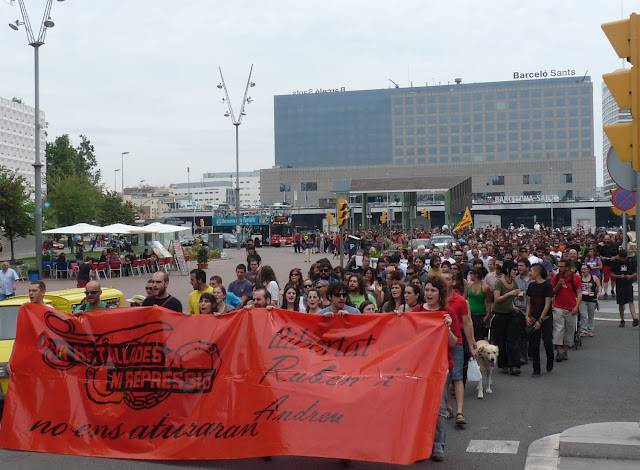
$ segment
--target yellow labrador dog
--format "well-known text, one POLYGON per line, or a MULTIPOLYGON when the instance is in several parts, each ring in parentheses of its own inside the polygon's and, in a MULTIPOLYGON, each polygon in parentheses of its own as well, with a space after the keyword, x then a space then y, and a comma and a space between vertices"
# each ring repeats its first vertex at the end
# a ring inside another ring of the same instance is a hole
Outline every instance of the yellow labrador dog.
POLYGON ((490 344, 487 340, 481 340, 477 342, 478 359, 477 359, 480 370, 482 374, 482 380, 478 382, 477 391, 477 398, 482 399, 484 398, 484 384, 486 380, 486 394, 492 394, 492 374, 497 365, 499 350, 498 346, 490 344))

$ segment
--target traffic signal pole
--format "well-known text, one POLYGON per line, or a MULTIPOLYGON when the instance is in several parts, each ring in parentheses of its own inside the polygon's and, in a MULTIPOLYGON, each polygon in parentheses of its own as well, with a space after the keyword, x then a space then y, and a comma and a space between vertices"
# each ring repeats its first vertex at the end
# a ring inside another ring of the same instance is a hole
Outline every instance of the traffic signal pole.
MULTIPOLYGON (((636 273, 636 281, 638 288, 638 297, 637 301, 636 316, 640 315, 640 255, 638 235, 640 225, 638 222, 640 218, 640 172, 636 172, 635 177, 636 210, 636 215, 634 219, 636 236, 635 241, 636 273)), ((640 363, 640 327, 639 330, 639 345, 638 349, 639 357, 639 365, 640 363)))
POLYGON ((339 246, 340 260, 340 267, 344 269, 344 228, 340 226, 340 242, 339 246))
MULTIPOLYGON (((624 188, 636 191, 636 281, 640 287, 640 256, 637 237, 639 225, 638 220, 640 213, 640 68, 640 15, 633 13, 628 18, 603 24, 602 28, 604 32, 619 58, 625 59, 632 64, 632 68, 614 71, 603 75, 603 79, 620 108, 630 110, 631 116, 630 121, 605 125, 604 129, 611 144, 621 161, 630 163, 635 175, 633 188, 624 188)), ((639 295, 637 311, 640 315, 640 297, 639 295)), ((638 350, 640 363, 640 342, 638 350)))

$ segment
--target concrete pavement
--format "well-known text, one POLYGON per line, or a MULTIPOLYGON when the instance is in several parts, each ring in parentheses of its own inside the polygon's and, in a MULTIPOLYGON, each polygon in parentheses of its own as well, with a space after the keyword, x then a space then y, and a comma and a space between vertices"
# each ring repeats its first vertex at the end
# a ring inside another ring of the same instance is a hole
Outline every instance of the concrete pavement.
MULTIPOLYGON (((618 328, 616 304, 611 300, 601 302, 601 310, 597 315, 595 337, 584 339, 582 349, 569 352, 569 360, 555 365, 553 373, 532 379, 530 366, 525 366, 521 377, 496 374, 493 394, 482 400, 476 399, 474 386, 466 389, 465 415, 469 423, 464 430, 456 429, 450 421, 447 425, 447 459, 444 463, 422 462, 411 467, 420 468, 497 470, 524 468, 530 444, 543 437, 558 434, 572 427, 593 422, 632 421, 640 419, 640 405, 635 397, 640 389, 638 349, 639 330, 628 323, 626 328, 618 328)), ((98 459, 35 453, 24 453, 0 450, 0 468, 11 470, 24 468, 49 470, 90 467, 94 470, 163 468, 168 469, 217 469, 274 468, 292 470, 300 468, 319 469, 344 468, 340 462, 331 459, 287 458, 276 457, 270 462, 254 459, 237 461, 187 462, 144 462, 108 459, 98 459)), ((265 264, 273 265, 281 285, 286 281, 289 269, 295 265, 307 270, 303 255, 294 255, 292 248, 263 248, 259 250, 265 264)), ((244 251, 228 250, 229 259, 211 262, 207 274, 221 274, 226 285, 233 279, 233 269, 238 262, 244 261, 244 251)), ((123 290, 127 296, 142 292, 146 277, 103 280, 103 285, 112 285, 123 290)), ((173 274, 171 278, 170 291, 184 302, 191 288, 186 277, 173 274)), ((393 466, 353 461, 350 468, 373 470, 397 468, 393 466)), ((73 285, 73 280, 47 281, 50 290, 73 285)), ((18 288, 26 293, 26 284, 18 288)), ((323 255, 313 255, 314 261, 323 255)))

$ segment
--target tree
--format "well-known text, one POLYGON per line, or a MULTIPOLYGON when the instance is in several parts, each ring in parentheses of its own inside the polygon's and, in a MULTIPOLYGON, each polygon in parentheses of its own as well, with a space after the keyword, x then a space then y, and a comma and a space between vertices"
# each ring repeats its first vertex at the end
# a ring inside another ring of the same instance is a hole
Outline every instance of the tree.
POLYGON ((100 184, 101 172, 98 168, 98 164, 94 147, 86 136, 81 134, 80 137, 81 141, 76 150, 79 159, 83 162, 85 171, 93 177, 95 184, 100 184))
POLYGON ((53 143, 47 143, 46 150, 47 176, 47 181, 53 180, 70 175, 81 175, 85 176, 95 185, 99 185, 100 181, 100 172, 97 166, 97 161, 94 148, 90 141, 83 135, 80 136, 81 142, 77 148, 74 148, 68 135, 64 135, 57 137, 53 143))
POLYGON ((48 187, 48 200, 50 203, 51 212, 58 225, 65 226, 83 222, 90 223, 96 219, 101 201, 101 193, 98 187, 91 181, 87 175, 71 174, 63 176, 57 176, 53 178, 48 178, 49 182, 48 187))
POLYGON ((34 230, 34 221, 33 217, 34 205, 30 198, 30 192, 26 180, 18 174, 0 166, 0 228, 10 242, 11 258, 11 262, 15 262, 14 245, 15 238, 22 237, 32 234, 34 230))
POLYGON ((100 225, 107 225, 115 223, 119 223, 130 224, 134 223, 135 210, 130 201, 123 201, 121 195, 114 191, 114 192, 106 191, 108 192, 102 194, 101 198, 100 207, 98 213, 97 220, 100 225))

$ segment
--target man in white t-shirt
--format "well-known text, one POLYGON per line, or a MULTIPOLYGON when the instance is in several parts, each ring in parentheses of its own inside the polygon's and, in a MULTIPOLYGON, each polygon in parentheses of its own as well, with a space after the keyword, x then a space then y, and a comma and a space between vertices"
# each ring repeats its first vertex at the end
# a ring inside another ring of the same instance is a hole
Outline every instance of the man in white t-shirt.
POLYGON ((562 255, 562 251, 560 251, 558 243, 554 243, 552 248, 550 251, 550 255, 552 255, 556 260, 557 261, 561 259, 562 255))
POLYGON ((4 262, 0 271, 0 300, 4 300, 6 298, 11 297, 15 295, 15 286, 17 282, 20 278, 16 271, 9 267, 9 263, 4 262))

